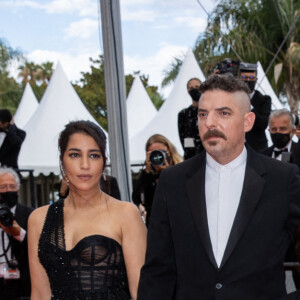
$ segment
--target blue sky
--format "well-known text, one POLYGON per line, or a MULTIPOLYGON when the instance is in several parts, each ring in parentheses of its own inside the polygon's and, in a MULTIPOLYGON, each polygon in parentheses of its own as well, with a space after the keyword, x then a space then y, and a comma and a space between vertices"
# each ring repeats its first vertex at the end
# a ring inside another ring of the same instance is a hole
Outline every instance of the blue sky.
MULTIPOLYGON (((6 39, 12 48, 20 48, 29 60, 39 63, 49 61, 56 63, 60 61, 69 79, 74 82, 79 79, 81 71, 88 71, 90 66, 89 57, 97 58, 102 52, 101 22, 99 15, 99 2, 95 0, 0 0, 0 37, 6 39)), ((182 55, 188 48, 193 46, 197 37, 206 28, 207 16, 199 4, 198 1, 210 12, 216 4, 217 0, 124 0, 120 0, 123 41, 123 49, 125 73, 128 74, 138 70, 149 76, 150 83, 160 86, 163 75, 163 70, 167 67, 174 57, 182 55)))

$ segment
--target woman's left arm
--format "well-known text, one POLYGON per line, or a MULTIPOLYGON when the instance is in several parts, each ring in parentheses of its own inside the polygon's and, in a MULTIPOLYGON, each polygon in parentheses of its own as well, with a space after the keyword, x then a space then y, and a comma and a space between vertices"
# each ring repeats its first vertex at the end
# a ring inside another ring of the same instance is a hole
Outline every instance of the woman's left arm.
POLYGON ((139 212, 136 206, 130 203, 123 203, 126 205, 126 209, 123 210, 122 217, 122 246, 128 279, 130 293, 133 300, 137 300, 137 292, 141 268, 144 265, 146 248, 146 241, 147 231, 139 212))

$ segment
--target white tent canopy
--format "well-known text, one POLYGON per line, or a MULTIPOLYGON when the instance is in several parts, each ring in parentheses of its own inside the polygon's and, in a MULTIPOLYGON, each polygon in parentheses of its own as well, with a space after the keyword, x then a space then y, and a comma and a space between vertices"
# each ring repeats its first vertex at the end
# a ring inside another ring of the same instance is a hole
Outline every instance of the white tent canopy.
POLYGON ((131 88, 127 98, 127 115, 128 131, 128 135, 129 139, 133 137, 145 127, 153 118, 156 115, 157 111, 148 94, 139 76, 136 76, 134 80, 131 88))
POLYGON ((26 85, 21 99, 17 110, 14 116, 14 121, 19 128, 23 128, 32 116, 36 110, 39 104, 35 96, 29 83, 26 83, 26 85))
POLYGON ((47 175, 51 172, 55 174, 59 174, 59 166, 58 139, 59 133, 63 130, 65 125, 71 121, 78 120, 89 120, 97 124, 97 122, 91 115, 83 104, 68 80, 64 72, 60 63, 58 63, 55 71, 52 76, 49 84, 36 111, 24 128, 27 134, 24 142, 22 146, 19 158, 19 169, 34 169, 34 175, 42 174, 47 175))
MULTIPOLYGON (((272 87, 264 71, 260 62, 258 60, 257 65, 257 83, 255 88, 259 91, 264 95, 268 95, 271 97, 272 103, 272 110, 281 109, 283 108, 283 106, 279 100, 272 87)), ((272 143, 270 135, 268 128, 265 130, 268 141, 268 146, 272 145, 272 143)))
POLYGON ((174 145, 182 155, 183 151, 179 138, 177 120, 179 111, 191 105, 192 101, 187 91, 186 85, 188 80, 194 77, 197 77, 202 81, 206 80, 200 68, 191 49, 189 49, 176 79, 173 87, 167 99, 150 123, 145 128, 132 138, 129 141, 131 163, 142 163, 145 159, 145 145, 148 138, 152 135, 158 133, 163 135, 169 139, 174 145))
POLYGON ((283 106, 279 100, 272 87, 264 71, 260 62, 258 60, 257 65, 257 80, 256 89, 262 93, 264 95, 268 95, 271 97, 272 101, 272 109, 279 109, 283 108, 283 106))

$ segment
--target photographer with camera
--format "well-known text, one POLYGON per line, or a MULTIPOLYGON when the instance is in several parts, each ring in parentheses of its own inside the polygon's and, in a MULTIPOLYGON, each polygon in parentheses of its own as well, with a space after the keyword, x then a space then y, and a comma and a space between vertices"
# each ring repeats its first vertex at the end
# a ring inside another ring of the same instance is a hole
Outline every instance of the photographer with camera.
POLYGON ((21 130, 14 124, 13 119, 11 112, 7 109, 0 109, 0 165, 2 166, 11 167, 18 170, 18 162, 17 164, 19 154, 21 147, 26 135, 25 131, 21 130))
POLYGON ((153 200, 155 191, 159 178, 160 174, 162 170, 178 163, 182 161, 182 157, 178 153, 174 145, 165 137, 159 134, 155 134, 148 139, 146 143, 146 153, 145 168, 141 172, 138 179, 134 185, 132 197, 133 201, 138 207, 143 218, 147 226, 148 226, 150 218, 152 205, 153 200))
POLYGON ((246 63, 244 62, 240 62, 239 67, 239 76, 242 80, 246 82, 251 92, 250 96, 251 104, 251 111, 254 112, 256 117, 252 130, 246 133, 246 140, 247 144, 251 146, 255 151, 260 151, 268 147, 268 143, 265 131, 267 129, 269 117, 271 112, 271 104, 272 102, 270 96, 266 95, 262 95, 258 90, 255 90, 255 86, 257 81, 257 64, 246 63))
POLYGON ((181 143, 184 150, 184 158, 185 160, 194 156, 199 153, 204 149, 201 141, 199 136, 198 125, 197 126, 198 118, 198 102, 201 95, 199 91, 199 86, 200 88, 201 83, 200 79, 196 78, 191 78, 187 83, 187 90, 192 99, 192 103, 189 107, 185 108, 178 113, 178 130, 181 143))
POLYGON ((18 194, 20 186, 20 180, 18 174, 11 168, 0 168, 0 300, 30 299, 30 280, 28 262, 27 237, 27 221, 29 216, 33 209, 18 203, 18 194))

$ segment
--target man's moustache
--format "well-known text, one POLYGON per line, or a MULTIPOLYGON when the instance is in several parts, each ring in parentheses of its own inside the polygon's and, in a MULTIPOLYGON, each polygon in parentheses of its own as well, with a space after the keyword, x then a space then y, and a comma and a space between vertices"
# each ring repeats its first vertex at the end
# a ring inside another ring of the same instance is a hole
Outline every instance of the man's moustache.
POLYGON ((220 137, 224 139, 225 140, 227 140, 227 138, 224 133, 216 129, 212 129, 214 130, 209 130, 204 134, 203 139, 204 140, 209 139, 211 137, 220 137))

